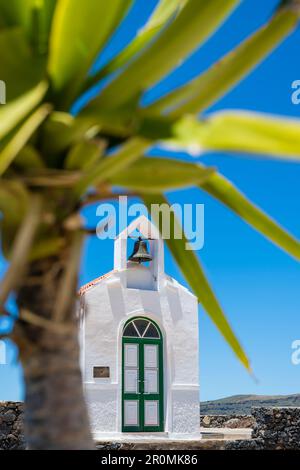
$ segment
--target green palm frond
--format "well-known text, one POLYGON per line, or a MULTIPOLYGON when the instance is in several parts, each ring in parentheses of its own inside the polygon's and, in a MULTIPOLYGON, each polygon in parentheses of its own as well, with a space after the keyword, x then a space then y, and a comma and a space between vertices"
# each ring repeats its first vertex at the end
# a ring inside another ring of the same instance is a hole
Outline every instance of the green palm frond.
POLYGON ((161 33, 156 40, 152 43, 132 62, 121 72, 89 106, 93 107, 112 108, 119 107, 129 102, 168 73, 210 36, 239 2, 238 0, 199 0, 188 0, 177 16, 161 33))
POLYGON ((47 90, 47 84, 44 80, 44 82, 40 82, 37 86, 13 101, 0 108, 0 140, 4 139, 6 135, 15 128, 41 101, 45 95, 47 90))
POLYGON ((65 91, 72 99, 76 98, 76 93, 98 53, 104 45, 126 12, 132 0, 116 0, 109 2, 95 2, 95 0, 87 0, 81 2, 70 0, 60 0, 55 10, 50 37, 50 46, 48 68, 54 89, 59 92, 69 87, 65 91), (99 23, 99 18, 105 18, 105 22, 99 23))
POLYGON ((3 24, 8 27, 15 26, 20 26, 24 31, 28 39, 36 49, 37 53, 46 53, 49 33, 53 14, 57 1, 58 0, 40 0, 36 1, 30 0, 0 0, 0 12, 3 19, 3 24))
MULTIPOLYGON (((217 151, 244 154, 256 154, 266 158, 275 157, 279 159, 294 161, 299 161, 300 155, 300 121, 296 119, 286 118, 259 113, 233 110, 214 113, 207 116, 202 121, 190 116, 174 121, 165 120, 165 130, 171 137, 165 140, 165 144, 175 148, 184 149, 196 156, 206 152, 217 151)), ((167 134, 160 134, 162 129, 155 125, 157 139, 167 134)), ((154 128, 155 120, 152 120, 154 128)))
POLYGON ((0 174, 1 176, 10 165, 14 159, 22 149, 27 143, 30 138, 40 125, 50 113, 51 109, 50 105, 44 104, 33 113, 17 131, 9 141, 5 147, 0 151, 0 174))
MULTIPOLYGON (((112 187, 120 186, 129 193, 142 194, 148 206, 152 203, 167 203, 162 193, 171 190, 194 186, 207 192, 296 259, 300 258, 298 241, 249 200, 230 182, 215 169, 194 163, 144 156, 148 149, 158 143, 184 149, 196 154, 214 151, 245 153, 300 161, 300 121, 241 111, 225 111, 204 117, 195 115, 207 109, 246 76, 280 44, 299 24, 300 0, 283 0, 268 22, 219 61, 193 80, 170 92, 146 108, 140 108, 140 98, 154 85, 164 78, 210 37, 240 3, 236 0, 160 0, 152 14, 133 40, 101 69, 92 75, 93 65, 127 14, 134 0, 85 0, 0 0, 0 77, 7 85, 7 104, 0 107, 0 190, 1 234, 4 253, 8 255, 28 210, 33 194, 41 197, 45 206, 37 228, 34 245, 26 248, 24 259, 37 260, 59 253, 73 238, 70 233, 80 229, 77 209, 90 197, 112 197, 112 187), (82 100, 82 93, 103 78, 107 79, 104 87, 83 108, 76 117, 71 115, 72 106, 82 100)), ((249 369, 249 362, 230 326, 206 278, 197 256, 185 247, 185 239, 168 241, 170 249, 188 282, 209 315, 243 364, 249 369)), ((75 267, 71 265, 68 279, 73 279, 75 267)), ((62 296, 62 317, 67 300, 62 296)), ((178 222, 174 216, 172 224, 178 228, 178 222)))
POLYGON ((164 158, 157 158, 153 157, 149 158, 144 157, 131 164, 127 172, 118 173, 109 179, 113 185, 124 187, 132 191, 157 194, 168 191, 196 186, 210 180, 210 178, 215 172, 215 168, 207 168, 201 165, 164 158))
MULTIPOLYGON (((182 238, 171 236, 166 242, 174 258, 190 286, 207 313, 218 329, 231 347, 238 358, 246 368, 250 371, 250 363, 231 327, 227 320, 217 299, 207 279, 199 260, 194 252, 187 247, 188 243, 180 225, 173 210, 170 211, 170 234, 182 232, 182 238)), ((158 195, 150 197, 143 194, 143 199, 149 210, 151 209, 151 204, 157 204, 161 206, 165 204, 169 205, 167 200, 163 195, 158 195)), ((155 220, 158 227, 160 227, 161 221, 155 220)))
POLYGON ((85 85, 85 89, 89 88, 106 76, 114 72, 122 67, 129 62, 131 58, 137 55, 168 23, 171 18, 183 7, 187 0, 160 0, 148 21, 138 32, 136 36, 130 44, 126 47, 103 68, 99 72, 88 78, 85 85))
POLYGON ((111 184, 124 187, 131 191, 146 194, 158 194, 168 191, 196 186, 205 191, 235 213, 256 230, 275 244, 300 261, 300 241, 291 235, 276 222, 248 199, 237 187, 213 168, 208 168, 201 164, 183 162, 171 159, 153 157, 149 158, 144 158, 132 163, 127 173, 118 174, 110 178, 111 184))
POLYGON ((279 9, 266 24, 213 65, 201 75, 185 85, 162 98, 148 108, 147 113, 161 112, 169 109, 171 116, 180 116, 186 113, 190 114, 199 113, 212 105, 233 87, 254 68, 279 44, 297 27, 299 20, 299 13, 293 9, 279 9))

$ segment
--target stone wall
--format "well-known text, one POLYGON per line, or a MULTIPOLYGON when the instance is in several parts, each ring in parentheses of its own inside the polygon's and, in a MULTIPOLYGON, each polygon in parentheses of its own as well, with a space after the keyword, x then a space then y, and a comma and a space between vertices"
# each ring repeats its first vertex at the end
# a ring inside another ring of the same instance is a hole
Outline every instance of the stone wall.
POLYGON ((270 408, 256 407, 252 409, 252 415, 255 420, 251 440, 243 440, 226 443, 226 450, 247 450, 251 449, 256 450, 300 450, 300 407, 278 407, 270 408))
POLYGON ((254 417, 250 415, 237 415, 231 414, 233 415, 201 415, 200 419, 200 423, 201 427, 206 428, 225 428, 223 427, 232 428, 253 428, 255 421, 254 417))
POLYGON ((0 449, 24 449, 25 445, 23 433, 23 424, 22 420, 23 408, 23 404, 18 402, 0 402, 0 449))
MULTIPOLYGON (((201 416, 201 424, 203 427, 210 428, 226 427, 237 428, 253 427, 252 435, 252 439, 245 440, 227 441, 206 439, 201 441, 186 442, 184 449, 205 449, 210 448, 232 450, 246 450, 285 449, 300 450, 300 407, 276 407, 272 408, 256 407, 252 409, 252 416, 224 415, 215 416, 209 415, 201 416)), ((25 449, 25 444, 23 434, 22 416, 23 412, 23 404, 16 402, 0 402, 0 449, 25 449)), ((166 441, 159 443, 153 443, 156 449, 171 449, 170 444, 166 441)), ((106 446, 103 442, 99 448, 122 449, 122 445, 111 443, 106 446)), ((135 449, 139 448, 137 444, 126 444, 130 448, 135 449)), ((178 442, 174 448, 181 448, 178 442)), ((148 443, 148 450, 152 445, 148 443)))

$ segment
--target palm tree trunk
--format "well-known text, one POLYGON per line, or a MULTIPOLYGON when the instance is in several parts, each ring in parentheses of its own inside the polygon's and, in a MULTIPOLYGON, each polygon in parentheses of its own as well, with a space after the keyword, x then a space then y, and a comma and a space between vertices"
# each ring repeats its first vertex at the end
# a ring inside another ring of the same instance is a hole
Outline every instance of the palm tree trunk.
MULTIPOLYGON (((86 406, 83 395, 82 381, 79 363, 79 355, 78 332, 75 304, 75 287, 74 290, 74 301, 67 316, 68 329, 64 331, 65 326, 54 329, 33 325, 21 320, 16 324, 16 334, 20 351, 20 355, 23 366, 26 390, 25 405, 25 436, 27 444, 30 449, 92 449, 93 445, 86 406)), ((45 259, 30 265, 28 276, 18 291, 17 300, 20 311, 30 311, 47 321, 53 319, 53 311, 61 280, 63 263, 58 259, 45 259)))

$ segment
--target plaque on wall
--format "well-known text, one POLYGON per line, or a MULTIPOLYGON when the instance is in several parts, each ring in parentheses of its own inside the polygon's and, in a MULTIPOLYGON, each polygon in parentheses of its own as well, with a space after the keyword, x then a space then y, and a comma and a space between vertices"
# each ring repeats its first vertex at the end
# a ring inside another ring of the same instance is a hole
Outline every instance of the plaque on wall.
POLYGON ((109 378, 110 376, 110 371, 109 367, 105 366, 94 366, 93 369, 93 377, 96 378, 109 378))

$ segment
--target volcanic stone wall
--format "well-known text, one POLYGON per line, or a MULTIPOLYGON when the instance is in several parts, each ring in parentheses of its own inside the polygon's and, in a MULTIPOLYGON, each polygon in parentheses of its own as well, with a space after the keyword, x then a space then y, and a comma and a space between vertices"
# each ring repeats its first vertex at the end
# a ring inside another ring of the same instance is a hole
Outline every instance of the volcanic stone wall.
POLYGON ((0 449, 25 449, 25 443, 23 433, 23 422, 22 418, 23 412, 23 404, 19 402, 0 402, 0 449))
MULTIPOLYGON (((199 447, 197 447, 197 442, 186 442, 185 449, 191 448, 195 449, 200 448, 211 448, 231 450, 257 450, 272 449, 300 450, 300 407, 278 407, 272 408, 256 407, 252 409, 252 416, 224 415, 215 416, 207 415, 201 417, 201 426, 208 428, 226 427, 237 428, 253 427, 252 438, 247 440, 226 441, 218 440, 205 440, 210 445, 206 447, 204 440, 199 440, 199 447)), ((25 444, 23 432, 23 404, 18 402, 0 402, 0 449, 9 449, 14 450, 21 449, 25 449, 25 444)), ((119 448, 119 445, 110 443, 108 448, 119 448)), ((165 449, 169 447, 167 441, 163 445, 165 449)))
POLYGON ((252 434, 252 439, 229 442, 226 446, 226 450, 247 450, 251 449, 256 450, 300 450, 300 407, 278 407, 270 408, 256 407, 252 409, 252 415, 255 421, 252 434))

